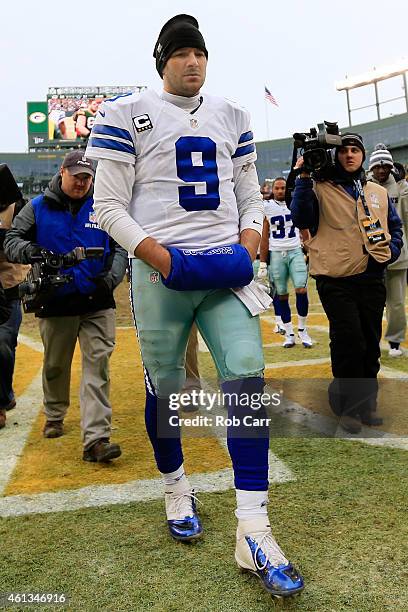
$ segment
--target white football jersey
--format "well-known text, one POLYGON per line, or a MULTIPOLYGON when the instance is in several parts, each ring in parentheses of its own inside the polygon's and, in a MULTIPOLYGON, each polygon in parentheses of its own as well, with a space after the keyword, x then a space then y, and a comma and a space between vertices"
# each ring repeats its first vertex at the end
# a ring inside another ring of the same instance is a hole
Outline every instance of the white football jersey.
POLYGON ((233 181, 233 169, 256 160, 256 154, 248 112, 236 104, 225 99, 202 94, 202 102, 197 111, 192 114, 164 100, 150 89, 140 94, 134 93, 104 101, 99 108, 85 154, 92 158, 114 160, 129 163, 136 167, 132 198, 128 207, 128 213, 148 235, 154 238, 162 245, 183 248, 206 248, 239 242, 239 219, 233 181))
POLYGON ((300 246, 299 230, 293 224, 290 211, 285 201, 281 202, 272 199, 264 201, 265 216, 269 223, 269 251, 281 251, 293 249, 300 246))

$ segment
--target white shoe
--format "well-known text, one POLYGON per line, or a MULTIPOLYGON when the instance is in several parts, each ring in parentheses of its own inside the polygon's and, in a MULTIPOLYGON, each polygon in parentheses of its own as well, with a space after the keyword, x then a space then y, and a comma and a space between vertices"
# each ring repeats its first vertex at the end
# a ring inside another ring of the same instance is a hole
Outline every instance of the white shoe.
POLYGON ((265 589, 273 595, 282 596, 290 596, 299 593, 304 587, 303 579, 299 573, 289 562, 273 537, 267 515, 247 520, 239 520, 238 524, 235 557, 237 563, 241 570, 252 572, 260 578, 265 589))
POLYGON ((399 348, 390 348, 388 353, 390 357, 397 358, 403 356, 404 354, 403 350, 399 348))
POLYGON ((188 541, 201 537, 203 530, 196 508, 197 499, 192 488, 187 488, 183 490, 178 490, 177 484, 174 492, 169 493, 165 493, 165 503, 168 527, 171 535, 175 540, 188 541))
POLYGON ((310 348, 313 346, 313 342, 307 331, 306 327, 305 329, 301 330, 298 330, 298 336, 302 343, 305 348, 310 348))
POLYGON ((278 323, 276 323, 276 324, 273 331, 278 334, 285 335, 286 332, 284 327, 278 323))
POLYGON ((282 345, 285 348, 290 348, 294 346, 295 346, 295 335, 286 333, 284 341, 282 345))

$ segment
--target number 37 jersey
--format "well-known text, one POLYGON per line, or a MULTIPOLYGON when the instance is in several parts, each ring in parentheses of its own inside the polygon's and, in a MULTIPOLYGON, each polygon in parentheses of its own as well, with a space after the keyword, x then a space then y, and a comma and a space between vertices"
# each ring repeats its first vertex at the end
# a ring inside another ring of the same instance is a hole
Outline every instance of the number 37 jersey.
POLYGON ((247 111, 230 101, 204 94, 199 109, 192 114, 162 99, 150 89, 141 94, 130 94, 106 101, 100 106, 89 141, 86 154, 91 158, 113 160, 134 165, 135 173, 132 196, 127 212, 147 233, 161 244, 183 248, 206 248, 239 242, 239 218, 233 182, 234 169, 257 159, 247 111))
POLYGON ((300 247, 300 243, 299 230, 293 224, 290 211, 285 202, 280 202, 273 199, 264 202, 265 216, 269 224, 269 251, 284 251, 300 247))

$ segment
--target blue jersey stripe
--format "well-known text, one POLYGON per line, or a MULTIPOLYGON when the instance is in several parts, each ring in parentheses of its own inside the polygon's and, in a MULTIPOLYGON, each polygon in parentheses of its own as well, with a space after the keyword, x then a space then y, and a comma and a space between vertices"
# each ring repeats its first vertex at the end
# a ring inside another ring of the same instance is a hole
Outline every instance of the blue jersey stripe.
POLYGON ((253 133, 252 131, 248 131, 248 132, 243 133, 240 137, 238 144, 241 144, 248 141, 253 140, 253 133))
POLYGON ((97 138, 90 138, 88 142, 88 146, 98 148, 102 148, 114 150, 129 153, 135 156, 135 151, 134 147, 128 144, 109 139, 97 138))
POLYGON ((93 126, 92 133, 95 134, 99 134, 112 136, 123 139, 128 140, 132 143, 132 137, 129 131, 125 130, 125 129, 107 125, 102 124, 98 124, 93 126))
POLYGON ((243 147, 239 147, 236 151, 232 157, 232 159, 240 157, 246 155, 255 151, 255 146, 253 143, 243 147))

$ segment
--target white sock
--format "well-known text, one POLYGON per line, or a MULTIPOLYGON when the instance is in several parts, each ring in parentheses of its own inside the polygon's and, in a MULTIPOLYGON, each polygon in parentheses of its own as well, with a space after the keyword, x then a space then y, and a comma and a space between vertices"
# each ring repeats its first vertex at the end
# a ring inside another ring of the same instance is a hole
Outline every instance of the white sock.
POLYGON ((185 473, 183 463, 178 469, 172 472, 168 473, 162 473, 162 475, 165 487, 165 492, 168 493, 174 492, 176 490, 183 490, 189 487, 188 480, 185 473))
POLYGON ((275 324, 283 326, 281 325, 283 325, 282 318, 279 316, 275 316, 275 324))
POLYGON ((301 317, 299 314, 298 317, 298 328, 299 332, 301 330, 303 331, 307 326, 306 322, 307 318, 308 317, 301 317))
POLYGON ((288 322, 290 323, 284 323, 284 326, 286 334, 290 335, 294 335, 293 325, 292 322, 288 322))
POLYGON ((239 520, 247 520, 256 517, 267 516, 268 491, 249 491, 236 489, 237 508, 234 513, 239 520))

